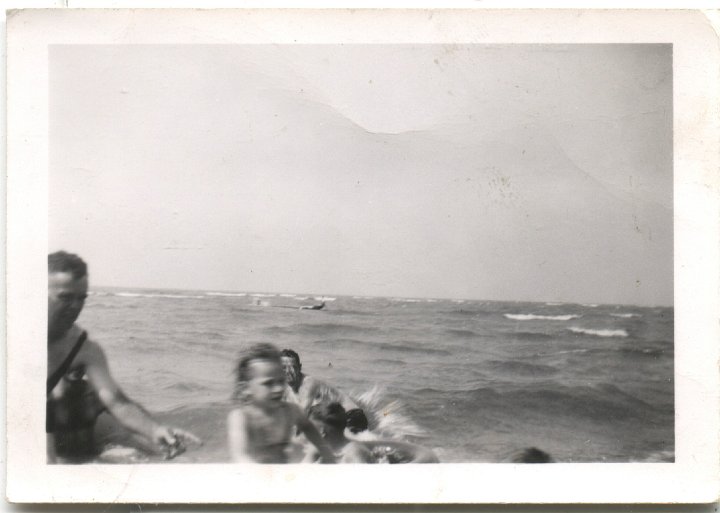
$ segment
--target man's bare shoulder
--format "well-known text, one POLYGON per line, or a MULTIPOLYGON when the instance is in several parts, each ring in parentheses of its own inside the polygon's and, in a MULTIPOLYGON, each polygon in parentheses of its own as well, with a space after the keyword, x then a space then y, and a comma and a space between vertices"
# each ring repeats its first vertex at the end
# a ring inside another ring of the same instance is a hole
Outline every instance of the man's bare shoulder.
POLYGON ((107 362, 105 353, 100 344, 88 337, 84 343, 80 351, 79 350, 77 361, 89 365, 98 365, 107 366, 107 362))

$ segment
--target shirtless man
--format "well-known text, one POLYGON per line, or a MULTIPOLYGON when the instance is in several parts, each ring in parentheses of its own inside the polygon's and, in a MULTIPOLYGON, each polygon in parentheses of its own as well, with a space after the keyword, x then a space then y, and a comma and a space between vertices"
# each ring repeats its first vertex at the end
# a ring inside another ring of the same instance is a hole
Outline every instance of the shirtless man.
POLYGON ((299 355, 291 349, 283 349, 281 353, 281 359, 287 383, 284 400, 298 404, 303 412, 307 415, 312 406, 324 401, 340 403, 348 414, 348 420, 347 427, 354 433, 366 430, 368 426, 367 418, 355 402, 345 394, 322 381, 302 373, 302 368, 299 355))
POLYGON ((195 436, 187 432, 161 425, 151 417, 149 413, 126 396, 111 376, 104 352, 98 344, 87 338, 87 334, 75 323, 83 308, 88 289, 87 267, 84 261, 75 255, 61 251, 48 255, 48 369, 46 415, 48 462, 68 462, 88 460, 97 455, 98 449, 95 445, 94 430, 98 415, 106 409, 124 426, 150 440, 169 458, 184 450, 183 441, 187 439, 200 443, 195 436))

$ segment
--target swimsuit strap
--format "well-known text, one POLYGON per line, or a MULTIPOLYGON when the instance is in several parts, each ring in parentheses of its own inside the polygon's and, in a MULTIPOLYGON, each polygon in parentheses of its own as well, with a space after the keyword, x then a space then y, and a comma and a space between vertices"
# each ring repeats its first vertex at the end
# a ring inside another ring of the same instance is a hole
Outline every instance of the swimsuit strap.
POLYGON ((69 369, 74 359, 87 338, 87 332, 83 331, 74 346, 60 366, 57 369, 47 380, 47 391, 48 395, 52 391, 69 369))

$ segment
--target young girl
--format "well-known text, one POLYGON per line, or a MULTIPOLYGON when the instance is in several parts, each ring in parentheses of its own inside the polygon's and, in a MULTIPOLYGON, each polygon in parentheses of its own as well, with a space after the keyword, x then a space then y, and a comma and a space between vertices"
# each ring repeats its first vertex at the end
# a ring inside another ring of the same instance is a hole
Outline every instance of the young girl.
POLYGON ((285 387, 285 378, 279 351, 271 344, 258 344, 249 348, 239 361, 236 368, 236 381, 234 398, 238 403, 238 407, 230 412, 228 419, 228 437, 231 459, 235 462, 258 463, 287 463, 289 443, 295 434, 296 429, 317 447, 323 462, 330 463, 334 462, 333 454, 314 426, 301 411, 298 406, 282 400, 285 387))

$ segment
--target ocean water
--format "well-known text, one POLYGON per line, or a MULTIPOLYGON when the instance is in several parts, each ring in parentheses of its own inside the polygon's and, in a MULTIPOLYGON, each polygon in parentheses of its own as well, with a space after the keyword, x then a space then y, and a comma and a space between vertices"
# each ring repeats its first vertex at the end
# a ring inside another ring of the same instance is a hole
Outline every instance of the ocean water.
POLYGON ((405 412, 426 434, 413 440, 436 450, 442 462, 503 462, 521 448, 535 446, 562 462, 653 462, 674 460, 673 308, 635 306, 395 298, 327 297, 324 311, 298 310, 298 306, 318 303, 321 298, 289 294, 264 294, 199 291, 93 289, 78 322, 105 348, 113 375, 127 394, 164 421, 192 431, 206 442, 175 460, 182 462, 228 462, 225 424, 233 382, 233 366, 242 347, 261 341, 296 350, 301 355, 303 371, 356 395, 381 386, 388 401, 399 400, 405 405, 405 412))

